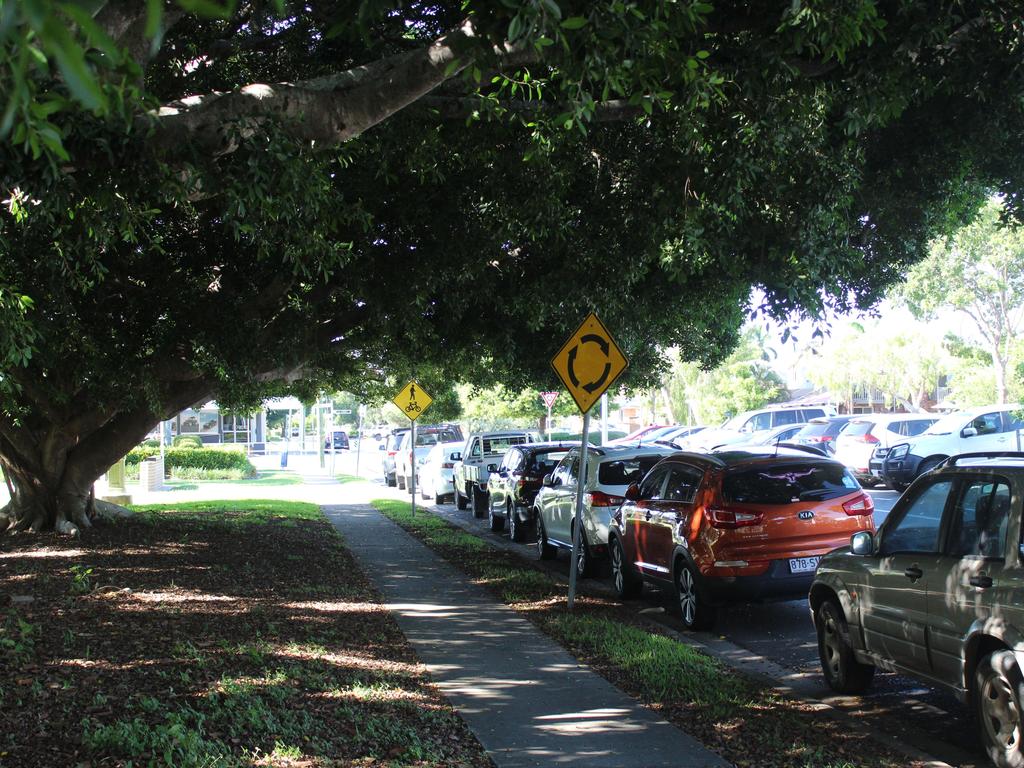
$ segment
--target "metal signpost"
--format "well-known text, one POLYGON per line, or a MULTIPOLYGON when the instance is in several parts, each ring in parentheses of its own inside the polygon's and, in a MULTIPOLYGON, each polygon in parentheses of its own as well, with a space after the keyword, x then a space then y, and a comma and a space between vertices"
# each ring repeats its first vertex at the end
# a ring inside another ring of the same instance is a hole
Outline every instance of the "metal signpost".
POLYGON ((360 466, 361 448, 362 444, 363 422, 366 410, 366 406, 361 403, 358 407, 357 446, 356 459, 356 466, 355 473, 357 477, 360 476, 360 466))
POLYGON ((540 395, 547 408, 547 418, 546 422, 548 441, 551 437, 551 424, 552 408, 556 400, 559 393, 556 391, 552 392, 542 392, 540 395))
POLYGON ((579 470, 576 491, 568 605, 570 611, 574 606, 580 549, 582 545, 583 526, 582 519, 583 497, 588 475, 590 409, 628 366, 628 361, 596 314, 590 313, 573 335, 568 339, 551 361, 552 368, 563 383, 583 415, 579 470))
POLYGON ((391 400, 411 421, 410 451, 411 473, 411 481, 410 488, 412 499, 412 514, 415 515, 416 509, 416 464, 415 459, 416 437, 416 420, 430 405, 432 399, 415 381, 411 381, 391 400))

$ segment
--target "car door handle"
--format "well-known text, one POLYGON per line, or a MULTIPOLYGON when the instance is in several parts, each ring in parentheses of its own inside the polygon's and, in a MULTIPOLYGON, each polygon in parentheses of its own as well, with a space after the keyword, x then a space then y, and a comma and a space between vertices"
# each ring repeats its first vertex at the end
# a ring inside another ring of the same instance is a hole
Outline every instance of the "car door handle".
POLYGON ((993 582, 992 578, 985 575, 977 575, 979 576, 974 576, 969 579, 969 584, 972 586, 984 589, 989 588, 993 586, 993 582))
POLYGON ((923 571, 919 567, 915 566, 911 566, 904 571, 904 575, 911 580, 915 580, 919 579, 923 577, 923 571))

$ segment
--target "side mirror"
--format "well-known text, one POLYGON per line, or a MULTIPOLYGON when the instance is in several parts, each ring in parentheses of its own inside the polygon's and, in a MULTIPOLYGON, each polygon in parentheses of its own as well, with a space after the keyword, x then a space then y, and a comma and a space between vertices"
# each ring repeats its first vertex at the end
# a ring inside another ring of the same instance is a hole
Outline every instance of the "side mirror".
POLYGON ((457 451, 450 454, 450 461, 454 462, 462 460, 462 453, 457 451))
POLYGON ((553 474, 548 474, 544 476, 542 482, 542 486, 547 487, 553 487, 555 484, 553 474))
POLYGON ((639 487, 636 483, 632 483, 627 488, 623 497, 628 501, 633 502, 640 500, 641 496, 639 487))
POLYGON ((490 472, 496 472, 497 470, 497 465, 495 464, 488 464, 487 467, 487 471, 490 472))
POLYGON ((851 550, 852 554, 863 556, 867 556, 873 554, 874 550, 874 538, 872 533, 868 531, 861 531, 852 535, 851 540, 851 550))
POLYGON ((972 437, 978 435, 978 431, 974 426, 969 426, 962 429, 961 433, 961 437, 966 438, 972 437))

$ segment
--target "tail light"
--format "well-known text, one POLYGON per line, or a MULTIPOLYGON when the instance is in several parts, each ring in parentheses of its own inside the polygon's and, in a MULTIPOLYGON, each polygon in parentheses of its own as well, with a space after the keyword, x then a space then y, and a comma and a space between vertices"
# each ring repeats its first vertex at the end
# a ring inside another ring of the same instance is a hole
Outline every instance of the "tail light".
POLYGON ((874 511, 874 506, 872 498, 867 493, 861 493, 856 497, 843 503, 843 508, 847 515, 853 516, 858 515, 872 515, 874 511))
POLYGON ((454 463, 450 462, 446 462, 441 464, 443 470, 444 469, 453 469, 454 467, 454 463))
POLYGON ((396 450, 392 450, 387 452, 387 456, 390 458, 395 456, 398 452, 396 450))
POLYGON ((592 508, 599 507, 617 507, 624 501, 624 497, 611 495, 598 491, 584 493, 583 500, 586 505, 592 508))
POLYGON ((878 438, 869 432, 856 438, 855 439, 859 442, 870 444, 877 444, 880 442, 878 438))
POLYGON ((763 521, 764 513, 759 511, 747 511, 717 508, 711 508, 706 511, 712 527, 724 529, 734 529, 747 526, 759 525, 763 521))

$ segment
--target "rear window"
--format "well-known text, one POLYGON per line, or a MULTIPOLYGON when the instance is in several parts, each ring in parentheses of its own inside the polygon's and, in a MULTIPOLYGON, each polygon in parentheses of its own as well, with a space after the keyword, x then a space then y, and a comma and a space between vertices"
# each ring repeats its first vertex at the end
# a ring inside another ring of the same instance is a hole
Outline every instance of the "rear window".
POLYGON ((506 436, 499 436, 483 439, 483 449, 485 454, 502 454, 512 446, 524 444, 528 441, 526 435, 508 435, 506 436))
POLYGON ((804 421, 809 421, 813 418, 818 418, 825 417, 825 413, 823 409, 817 408, 809 408, 811 409, 804 408, 803 413, 804 421))
POLYGON ((532 474, 547 474, 553 471, 558 462, 568 454, 566 448, 552 451, 535 453, 528 456, 525 471, 532 474))
POLYGON ((802 428, 798 435, 801 436, 818 436, 826 434, 829 430, 830 424, 825 421, 820 422, 813 422, 802 428))
POLYGON ((874 422, 868 421, 850 421, 843 433, 844 435, 853 436, 862 436, 868 434, 874 425, 874 422))
POLYGON ((599 465, 598 478, 598 485, 623 486, 638 483, 657 462, 663 457, 659 455, 649 455, 603 462, 599 465))
POLYGON ((841 497, 858 489, 859 485, 846 468, 840 464, 807 462, 771 465, 737 471, 727 474, 723 480, 723 497, 728 502, 759 504, 787 504, 802 501, 820 501, 841 497))
POLYGON ((460 437, 454 429, 445 429, 437 430, 429 430, 417 431, 416 442, 416 446, 431 446, 438 443, 459 441, 460 437))
POLYGON ((405 433, 401 433, 390 435, 389 441, 388 450, 398 450, 399 448, 405 433))

